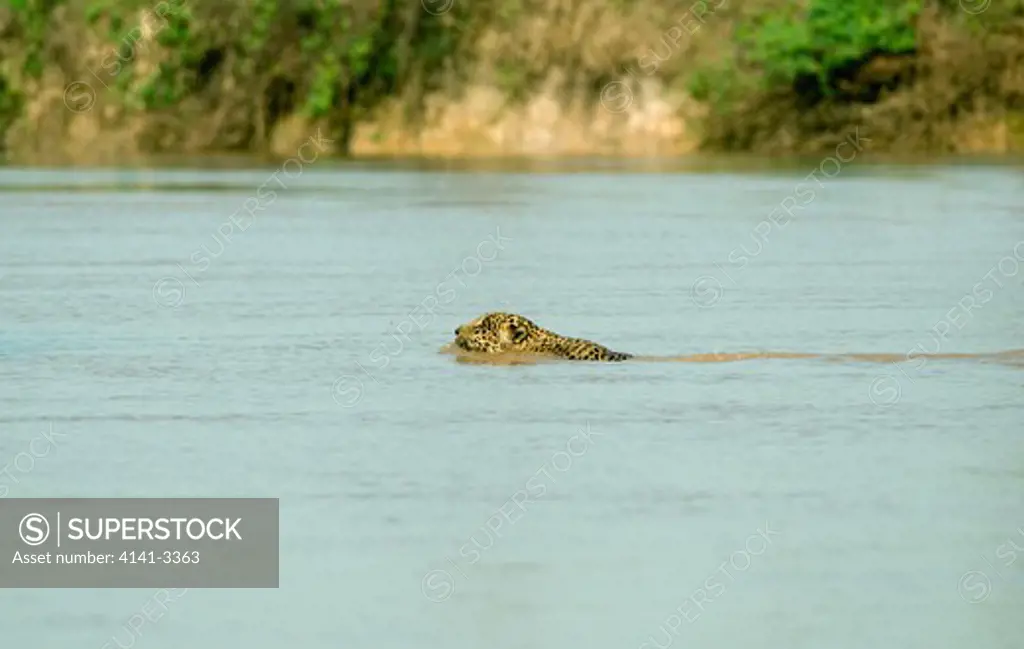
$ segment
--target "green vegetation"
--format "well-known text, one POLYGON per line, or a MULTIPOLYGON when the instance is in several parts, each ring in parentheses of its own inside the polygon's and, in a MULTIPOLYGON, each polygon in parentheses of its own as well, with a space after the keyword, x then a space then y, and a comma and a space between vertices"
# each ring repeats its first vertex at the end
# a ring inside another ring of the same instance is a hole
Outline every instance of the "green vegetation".
POLYGON ((956 116, 972 114, 988 119, 1019 106, 1022 91, 1019 66, 1024 49, 1024 0, 822 0, 782 1, 755 5, 735 20, 731 34, 731 53, 700 65, 687 75, 687 87, 694 97, 713 106, 705 144, 715 148, 748 150, 784 146, 778 134, 796 133, 801 141, 822 143, 817 136, 845 131, 875 118, 891 135, 887 141, 912 140, 930 149, 948 149, 956 116), (904 94, 894 102, 897 115, 886 103, 895 92, 904 94), (919 79, 918 70, 933 69, 931 74, 919 79), (916 138, 903 136, 910 130, 917 131, 916 138))
POLYGON ((689 88, 695 98, 716 104, 718 109, 728 109, 730 102, 741 100, 757 90, 772 91, 789 89, 816 97, 834 96, 841 76, 874 56, 883 54, 900 55, 914 53, 917 37, 915 21, 922 8, 923 0, 810 0, 806 6, 796 3, 757 10, 739 20, 733 31, 736 56, 730 60, 700 67, 689 78, 689 88))
POLYGON ((238 96, 221 97, 240 104, 247 101, 250 120, 275 120, 284 112, 297 111, 312 119, 328 118, 343 130, 383 98, 402 91, 401 82, 415 76, 426 91, 455 51, 459 32, 459 5, 441 17, 425 14, 419 0, 296 0, 285 4, 277 0, 229 0, 208 3, 183 0, 8 0, 12 5, 11 45, 5 45, 0 9, 0 146, 5 129, 19 112, 26 81, 41 78, 45 65, 60 66, 65 76, 83 78, 83 70, 68 69, 67 60, 61 61, 60 50, 81 52, 98 39, 110 52, 88 69, 103 82, 103 90, 121 94, 109 99, 149 112, 180 110, 186 101, 214 106, 218 89, 212 82, 230 78, 238 96), (77 23, 78 42, 64 43, 52 24, 55 9, 63 4, 63 23, 77 23), (147 30, 155 34, 155 43, 143 36, 147 30), (140 66, 142 57, 152 64, 140 66))
MULTIPOLYGON (((0 143, 2 143, 5 134, 10 127, 21 114, 23 102, 23 96, 15 90, 9 87, 6 79, 0 72, 0 143)), ((0 152, 4 148, 0 145, 0 152)))
POLYGON ((435 90, 454 100, 473 78, 494 85, 510 106, 529 98, 558 71, 567 100, 599 103, 600 89, 629 69, 657 77, 669 89, 683 89, 712 109, 701 129, 710 148, 755 149, 772 132, 791 128, 799 140, 812 141, 818 132, 847 128, 875 108, 891 126, 906 123, 883 108, 890 93, 918 93, 939 119, 949 120, 981 110, 1012 117, 1024 112, 1024 89, 1017 87, 1024 51, 1024 0, 921 0, 758 0, 748 3, 723 2, 673 44, 664 35, 694 21, 692 0, 597 0, 565 4, 542 0, 500 0, 486 4, 455 0, 103 0, 0 0, 8 5, 0 9, 0 152, 8 129, 20 119, 32 98, 49 94, 42 79, 97 80, 103 103, 168 127, 148 140, 165 149, 181 145, 199 122, 213 118, 216 134, 203 145, 223 150, 262 150, 275 123, 292 114, 323 123, 342 141, 385 100, 394 100, 412 118, 422 113, 424 97, 435 90), (657 66, 638 66, 637 51, 657 50, 657 66), (931 66, 942 71, 921 82, 913 73, 931 66))
POLYGON ((833 92, 836 75, 852 64, 863 62, 876 53, 902 54, 914 52, 916 40, 915 20, 921 9, 922 0, 812 0, 805 12, 789 11, 758 16, 755 20, 741 24, 736 31, 738 44, 745 50, 748 62, 763 69, 765 82, 768 86, 793 84, 812 77, 817 83, 818 89, 825 94, 833 92))
POLYGON ((11 0, 11 9, 22 24, 24 45, 25 45, 23 71, 34 78, 39 78, 42 74, 44 63, 44 46, 51 12, 65 0, 11 0))

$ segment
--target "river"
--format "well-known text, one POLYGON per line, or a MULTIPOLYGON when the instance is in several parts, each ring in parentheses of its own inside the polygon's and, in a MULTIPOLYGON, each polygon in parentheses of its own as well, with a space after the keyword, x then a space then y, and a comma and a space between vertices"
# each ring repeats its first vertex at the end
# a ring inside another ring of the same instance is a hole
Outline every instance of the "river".
POLYGON ((544 164, 529 168, 318 163, 284 175, 278 167, 91 170, 0 169, 0 464, 0 494, 9 497, 280 497, 280 588, 275 590, 188 590, 162 596, 164 614, 138 627, 139 612, 159 594, 152 590, 9 590, 0 595, 4 647, 185 648, 371 647, 375 649, 761 647, 805 649, 1020 648, 1024 579, 1024 367, 1018 362, 921 358, 919 353, 984 354, 1024 348, 1024 166, 1008 164, 881 164, 853 160, 835 171, 811 160, 782 165, 632 166, 626 163, 544 164), (775 358, 740 362, 490 365, 462 364, 439 352, 460 324, 494 310, 518 312, 553 331, 600 341, 616 350, 654 356, 743 352, 896 354, 904 362, 775 358))

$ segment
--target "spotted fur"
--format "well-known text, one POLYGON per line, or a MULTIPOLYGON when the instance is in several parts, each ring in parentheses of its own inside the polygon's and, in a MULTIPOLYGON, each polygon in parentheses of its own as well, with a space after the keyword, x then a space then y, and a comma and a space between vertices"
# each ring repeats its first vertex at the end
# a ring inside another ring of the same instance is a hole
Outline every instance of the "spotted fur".
POLYGON ((464 351, 489 354, 513 353, 522 354, 533 354, 570 360, 587 361, 621 361, 632 358, 632 354, 616 352, 596 343, 582 339, 565 337, 540 327, 525 317, 515 314, 495 312, 486 314, 457 328, 455 332, 455 345, 464 351))

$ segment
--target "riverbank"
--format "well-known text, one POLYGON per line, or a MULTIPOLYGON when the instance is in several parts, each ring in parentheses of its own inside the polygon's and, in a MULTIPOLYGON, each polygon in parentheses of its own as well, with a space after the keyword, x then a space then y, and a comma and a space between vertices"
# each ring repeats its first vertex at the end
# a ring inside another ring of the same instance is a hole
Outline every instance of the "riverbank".
POLYGON ((702 152, 744 152, 775 155, 827 152, 854 131, 870 135, 873 153, 930 155, 965 153, 1004 154, 1024 151, 1024 0, 989 1, 839 0, 760 0, 742 5, 724 0, 621 2, 506 0, 480 9, 455 0, 373 0, 280 7, 269 0, 234 0, 214 6, 180 0, 52 0, 44 4, 17 0, 0 11, 0 148, 10 161, 27 164, 121 164, 153 155, 249 154, 288 158, 317 131, 332 139, 327 155, 462 157, 545 156, 669 157, 702 152))

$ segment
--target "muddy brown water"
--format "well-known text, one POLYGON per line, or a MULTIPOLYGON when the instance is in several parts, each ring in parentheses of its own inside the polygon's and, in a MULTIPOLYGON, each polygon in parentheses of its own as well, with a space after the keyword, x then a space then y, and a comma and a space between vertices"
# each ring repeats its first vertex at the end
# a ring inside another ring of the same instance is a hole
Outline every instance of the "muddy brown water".
MULTIPOLYGON (((703 363, 730 362, 775 359, 817 359, 834 362, 860 362, 890 364, 920 361, 924 363, 935 360, 967 360, 1016 364, 1024 362, 1024 349, 982 354, 961 353, 911 354, 862 353, 830 354, 768 351, 731 353, 723 352, 671 356, 639 355, 629 358, 628 362, 664 362, 703 363)), ((533 354, 513 353, 490 354, 461 350, 450 343, 439 348, 439 353, 455 356, 457 362, 500 365, 531 364, 546 362, 563 362, 563 359, 552 358, 533 354)))

